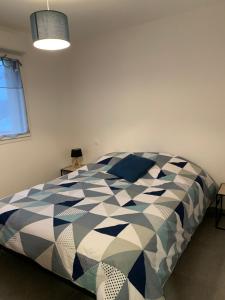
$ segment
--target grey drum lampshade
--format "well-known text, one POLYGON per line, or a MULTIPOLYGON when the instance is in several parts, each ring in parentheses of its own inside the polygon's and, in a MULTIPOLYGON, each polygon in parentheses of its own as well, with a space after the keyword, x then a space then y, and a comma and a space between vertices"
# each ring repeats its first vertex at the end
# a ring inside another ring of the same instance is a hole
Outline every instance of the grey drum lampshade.
POLYGON ((33 45, 37 48, 47 50, 58 50, 66 48, 70 46, 69 29, 67 16, 64 13, 52 10, 43 10, 32 13, 30 17, 32 34, 33 41, 33 45))

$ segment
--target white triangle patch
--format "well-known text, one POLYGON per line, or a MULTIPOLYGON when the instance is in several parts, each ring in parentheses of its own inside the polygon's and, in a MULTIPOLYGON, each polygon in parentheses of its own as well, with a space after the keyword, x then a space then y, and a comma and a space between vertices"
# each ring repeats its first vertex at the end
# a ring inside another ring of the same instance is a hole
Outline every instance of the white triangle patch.
POLYGON ((25 227, 20 230, 22 232, 33 235, 34 236, 40 237, 49 241, 55 242, 53 224, 53 218, 49 218, 47 219, 41 220, 25 226, 25 227))
POLYGON ((11 198, 10 203, 16 202, 17 201, 27 196, 30 190, 28 189, 26 190, 25 190, 21 192, 17 193, 11 198))
POLYGON ((21 254, 26 255, 23 249, 19 232, 16 233, 16 234, 9 239, 5 245, 8 248, 21 254))
POLYGON ((142 248, 142 245, 140 240, 137 234, 137 233, 132 226, 132 225, 129 224, 125 229, 121 231, 121 233, 116 237, 118 237, 122 239, 126 240, 133 243, 139 247, 142 248))
POLYGON ((54 205, 52 204, 47 206, 46 206, 39 211, 39 214, 50 217, 53 217, 54 215, 54 205))
POLYGON ((114 195, 114 194, 109 187, 98 187, 94 188, 90 188, 86 190, 93 191, 105 194, 114 195))

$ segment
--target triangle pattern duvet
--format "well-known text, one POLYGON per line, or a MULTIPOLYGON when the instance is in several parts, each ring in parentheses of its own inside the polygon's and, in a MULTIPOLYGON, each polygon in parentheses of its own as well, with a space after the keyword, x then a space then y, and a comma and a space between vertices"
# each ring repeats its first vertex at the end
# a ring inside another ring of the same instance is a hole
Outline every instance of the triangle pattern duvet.
POLYGON ((180 157, 162 153, 152 153, 148 152, 135 154, 155 161, 155 165, 150 169, 146 175, 135 182, 131 183, 107 173, 110 168, 130 153, 121 152, 108 154, 99 159, 96 163, 85 166, 74 172, 47 183, 38 185, 0 200, 0 244, 32 259, 45 268, 96 294, 98 300, 163 300, 163 287, 170 275, 195 230, 202 220, 206 210, 215 196, 217 186, 208 174, 196 165, 180 157))

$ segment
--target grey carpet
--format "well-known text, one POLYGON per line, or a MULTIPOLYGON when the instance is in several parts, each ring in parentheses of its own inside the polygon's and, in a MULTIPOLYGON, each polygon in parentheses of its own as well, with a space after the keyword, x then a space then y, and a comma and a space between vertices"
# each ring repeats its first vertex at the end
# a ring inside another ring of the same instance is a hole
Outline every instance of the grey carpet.
MULTIPOLYGON (((198 229, 193 237, 191 242, 179 261, 171 277, 165 287, 166 300, 197 300, 201 299, 208 300, 220 300, 225 299, 225 231, 215 229, 214 224, 214 219, 211 213, 208 213, 203 222, 198 229)), ((14 254, 3 249, 0 249, 0 300, 47 300, 52 299, 57 300, 61 299, 66 300, 90 300, 95 299, 92 295, 55 276, 24 257, 14 254)))

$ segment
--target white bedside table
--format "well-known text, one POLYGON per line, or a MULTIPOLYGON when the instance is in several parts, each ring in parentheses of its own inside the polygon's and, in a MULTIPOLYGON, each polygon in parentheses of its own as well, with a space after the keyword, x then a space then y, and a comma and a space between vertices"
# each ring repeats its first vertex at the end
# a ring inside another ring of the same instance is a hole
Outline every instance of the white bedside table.
POLYGON ((75 171, 76 170, 82 167, 83 165, 78 166, 74 166, 70 165, 70 166, 65 167, 61 169, 61 176, 62 176, 75 171))

